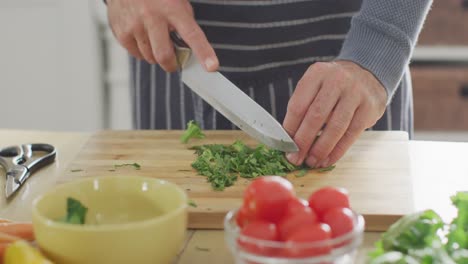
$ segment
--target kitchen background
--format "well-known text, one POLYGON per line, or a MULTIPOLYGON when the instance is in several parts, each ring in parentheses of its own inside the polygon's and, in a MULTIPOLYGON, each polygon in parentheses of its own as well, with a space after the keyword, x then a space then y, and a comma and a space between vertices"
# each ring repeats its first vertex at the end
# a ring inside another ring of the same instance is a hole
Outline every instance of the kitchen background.
MULTIPOLYGON (((99 0, 0 0, 0 101, 1 115, 0 128, 70 131, 92 131, 100 129, 131 129, 131 111, 129 97, 129 85, 128 58, 126 53, 115 41, 107 25, 105 5, 99 0)), ((415 113, 415 139, 462 141, 468 141, 468 0, 435 0, 413 56, 411 67, 413 77, 415 113)))

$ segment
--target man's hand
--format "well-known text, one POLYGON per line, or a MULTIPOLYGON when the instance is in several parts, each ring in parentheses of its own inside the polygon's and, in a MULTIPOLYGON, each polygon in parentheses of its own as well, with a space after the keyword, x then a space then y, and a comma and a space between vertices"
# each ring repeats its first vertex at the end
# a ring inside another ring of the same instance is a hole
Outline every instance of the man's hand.
POLYGON ((194 19, 192 7, 187 0, 108 0, 108 19, 113 32, 118 41, 135 57, 140 59, 144 59, 150 63, 154 64, 158 63, 165 70, 170 72, 176 70, 177 65, 174 48, 169 35, 170 30, 176 30, 193 51, 195 55, 201 63, 209 71, 213 71, 217 69, 219 64, 218 60, 213 49, 207 40, 205 35, 194 19))
POLYGON ((386 108, 387 96, 386 90, 372 74, 355 63, 347 61, 338 61, 336 62, 319 62, 312 65, 307 71, 299 82, 288 104, 287 112, 284 122, 284 127, 298 145, 300 150, 296 153, 291 153, 287 155, 288 160, 297 165, 301 164, 305 161, 309 166, 318 167, 327 167, 339 160, 365 129, 374 125, 383 114, 386 108), (322 132, 315 142, 315 138, 323 128, 322 132))

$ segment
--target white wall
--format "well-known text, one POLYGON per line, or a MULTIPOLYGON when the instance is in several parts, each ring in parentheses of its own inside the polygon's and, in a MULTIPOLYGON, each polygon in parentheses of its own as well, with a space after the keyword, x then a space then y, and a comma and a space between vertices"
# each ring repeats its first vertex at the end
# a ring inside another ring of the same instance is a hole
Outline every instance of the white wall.
POLYGON ((92 13, 87 1, 79 0, 0 0, 0 106, 2 110, 0 114, 0 128, 15 128, 30 129, 90 131, 103 128, 104 122, 104 113, 101 65, 101 56, 98 43, 97 28, 92 19, 92 13))
POLYGON ((103 39, 106 48, 104 51, 106 55, 107 61, 103 77, 105 82, 105 93, 108 104, 106 119, 110 129, 132 129, 131 117, 130 92, 129 83, 130 85, 129 62, 129 57, 127 51, 115 40, 107 21, 107 12, 106 7, 101 0, 90 0, 92 3, 92 10, 94 10, 96 23, 101 25, 103 39))

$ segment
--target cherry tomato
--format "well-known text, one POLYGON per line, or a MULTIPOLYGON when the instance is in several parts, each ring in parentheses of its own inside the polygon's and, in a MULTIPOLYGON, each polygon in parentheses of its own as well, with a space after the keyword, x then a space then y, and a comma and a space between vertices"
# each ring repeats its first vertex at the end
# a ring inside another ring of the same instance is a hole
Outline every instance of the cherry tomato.
POLYGON ((286 243, 291 243, 290 247, 286 248, 286 251, 281 254, 291 258, 303 258, 317 256, 327 254, 331 252, 331 247, 329 243, 327 243, 331 238, 331 228, 326 224, 321 223, 313 225, 304 225, 297 229, 286 239, 286 243), (296 243, 309 243, 312 242, 322 242, 324 243, 316 246, 304 246, 296 243))
MULTIPOLYGON (((251 238, 263 240, 274 241, 278 241, 279 237, 276 225, 270 222, 259 220, 253 220, 244 226, 241 231, 241 235, 251 238)), ((266 256, 270 256, 274 253, 275 249, 270 247, 256 243, 247 239, 243 239, 243 237, 239 237, 238 241, 239 245, 242 249, 246 251, 254 254, 266 256)))
POLYGON ((304 209, 304 208, 308 208, 308 201, 300 198, 298 197, 294 197, 294 198, 290 200, 287 206, 287 209, 284 216, 296 214, 295 213, 301 211, 305 210, 304 209))
POLYGON ((335 238, 341 236, 352 231, 354 227, 353 215, 352 211, 348 208, 334 208, 329 210, 324 214, 322 218, 322 222, 327 224, 331 227, 332 237, 335 238))
POLYGON ((279 176, 263 176, 252 181, 249 186, 248 186, 244 195, 244 202, 247 207, 248 215, 253 217, 253 219, 259 219, 276 223, 284 214, 287 208, 288 203, 294 196, 293 186, 289 181, 279 176))
POLYGON ((278 230, 280 234, 280 239, 285 240, 294 232, 298 229, 304 226, 318 224, 318 219, 316 215, 311 208, 307 207, 303 207, 302 209, 297 208, 295 212, 286 215, 282 219, 278 224, 278 230))
POLYGON ((339 207, 350 208, 349 201, 348 193, 345 189, 341 188, 331 187, 325 187, 318 190, 311 195, 308 201, 310 206, 318 215, 320 219, 326 211, 330 209, 339 207))
POLYGON ((236 222, 238 226, 242 228, 245 224, 249 221, 247 213, 247 208, 246 206, 242 206, 239 210, 236 215, 236 222))

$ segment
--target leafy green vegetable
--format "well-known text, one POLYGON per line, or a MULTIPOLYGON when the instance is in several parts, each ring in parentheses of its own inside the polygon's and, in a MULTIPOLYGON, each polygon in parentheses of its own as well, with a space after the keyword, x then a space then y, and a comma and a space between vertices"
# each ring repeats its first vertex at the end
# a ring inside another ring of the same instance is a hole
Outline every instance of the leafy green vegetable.
POLYGON ((61 221, 63 222, 73 224, 78 224, 83 225, 85 222, 85 220, 88 209, 77 200, 73 198, 69 197, 68 199, 67 197, 67 214, 63 220, 61 221))
POLYGON ((457 215, 449 224, 445 224, 440 217, 434 211, 429 210, 405 216, 398 221, 387 230, 376 244, 375 250, 369 254, 371 264, 390 263, 410 263, 410 259, 416 260, 415 263, 430 264, 468 264, 468 192, 457 192, 451 199, 453 204, 457 209, 457 215))
POLYGON ((426 264, 455 264, 454 260, 450 257, 440 241, 438 242, 433 242, 432 247, 428 247, 421 249, 410 249, 408 254, 414 258, 418 260, 419 263, 426 264))
MULTIPOLYGON (((141 165, 140 165, 137 163, 127 163, 123 164, 118 164, 114 165, 114 168, 124 167, 127 166, 131 166, 135 168, 136 170, 140 170, 141 169, 141 165)), ((109 171, 111 171, 110 169, 109 171)))
POLYGON ((200 127, 195 121, 192 120, 188 123, 186 131, 183 134, 180 139, 182 143, 186 144, 192 138, 200 138, 200 139, 205 137, 205 135, 202 131, 200 127))
POLYGON ((370 262, 372 264, 455 264, 455 263, 446 252, 441 243, 435 241, 432 246, 419 249, 409 249, 407 254, 403 253, 399 251, 390 251, 383 254, 377 257, 370 262))
POLYGON ((438 214, 430 209, 419 213, 403 217, 399 223, 390 227, 387 233, 384 234, 382 238, 384 250, 397 250, 407 254, 409 249, 420 248, 431 246, 434 241, 439 241, 439 237, 437 233, 444 225, 442 220, 438 214))
POLYGON ((397 251, 392 251, 385 253, 372 260, 371 264, 418 264, 420 263, 413 258, 413 257, 409 256, 397 251))
POLYGON ((453 196, 451 198, 453 204, 458 210, 457 215, 452 221, 449 227, 449 232, 447 236, 448 241, 446 247, 447 251, 451 253, 458 249, 468 249, 468 238, 467 234, 468 230, 468 192, 458 192, 453 196))
POLYGON ((382 236, 380 241, 376 245, 376 250, 369 255, 373 258, 375 258, 389 251, 397 251, 407 255, 410 249, 421 249, 427 247, 431 247, 435 241, 441 241, 437 233, 443 226, 443 222, 438 214, 431 210, 427 210, 425 211, 408 215, 403 217, 391 226, 382 236))
POLYGON ((456 262, 454 263, 463 264, 468 264, 468 250, 466 249, 456 249, 458 250, 454 250, 451 255, 452 259, 456 262))

